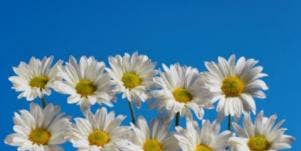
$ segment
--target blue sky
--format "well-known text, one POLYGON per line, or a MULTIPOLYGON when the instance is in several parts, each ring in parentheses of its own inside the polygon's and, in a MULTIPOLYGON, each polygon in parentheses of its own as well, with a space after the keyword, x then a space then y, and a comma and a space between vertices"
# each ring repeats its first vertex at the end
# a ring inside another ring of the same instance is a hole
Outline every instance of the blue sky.
MULTIPOLYGON (((267 92, 268 99, 257 101, 258 111, 264 110, 267 115, 277 113, 279 118, 285 118, 286 122, 284 126, 288 128, 287 133, 297 137, 292 150, 301 150, 301 144, 299 138, 301 134, 300 125, 300 104, 301 67, 299 61, 301 57, 300 32, 301 23, 300 10, 301 2, 296 0, 256 0, 250 1, 228 0, 214 1, 210 0, 198 1, 126 1, 82 1, 78 0, 68 1, 53 0, 49 1, 0 1, 0 49, 2 53, 0 61, 1 74, 0 79, 0 87, 2 98, 0 102, 1 115, 0 136, 0 150, 16 150, 2 143, 6 135, 12 132, 12 121, 13 113, 19 109, 28 108, 28 103, 23 99, 19 100, 16 98, 18 94, 11 89, 11 84, 8 80, 9 76, 13 75, 12 66, 18 65, 20 61, 28 61, 31 56, 41 57, 50 55, 54 55, 56 59, 68 60, 69 55, 75 55, 78 59, 81 55, 94 56, 98 59, 107 63, 107 56, 137 51, 149 55, 160 67, 162 63, 171 64, 177 62, 204 70, 204 61, 215 60, 219 56, 227 57, 232 54, 260 60, 260 65, 264 66, 264 72, 270 75, 265 80, 270 88, 267 92)), ((66 96, 55 93, 46 99, 62 106, 63 111, 72 116, 81 116, 78 106, 66 104, 66 96)), ((116 107, 109 109, 121 114, 127 114, 127 103, 118 97, 116 107)), ((147 114, 147 119, 155 116, 154 111, 149 110, 145 104, 137 114, 147 114)), ((215 111, 206 111, 206 117, 213 119, 215 111)), ((66 143, 65 150, 72 150, 71 145, 66 143)), ((128 124, 129 118, 123 123, 128 124)))

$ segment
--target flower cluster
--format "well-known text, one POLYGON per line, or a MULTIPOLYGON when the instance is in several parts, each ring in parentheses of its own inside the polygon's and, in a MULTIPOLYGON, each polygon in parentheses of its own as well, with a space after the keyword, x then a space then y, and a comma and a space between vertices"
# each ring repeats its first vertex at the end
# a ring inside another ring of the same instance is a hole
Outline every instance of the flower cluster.
POLYGON ((106 67, 104 62, 99 61, 92 57, 83 56, 78 60, 71 56, 68 62, 58 61, 53 65, 53 57, 46 57, 41 60, 32 56, 29 63, 21 62, 18 67, 13 68, 16 75, 9 78, 13 85, 13 89, 20 93, 18 97, 31 101, 29 110, 22 109, 14 115, 14 132, 6 137, 5 143, 17 147, 19 151, 60 151, 64 149, 59 146, 67 141, 72 143, 73 147, 80 151, 223 151, 227 150, 238 151, 274 151, 291 148, 294 137, 285 134, 286 129, 281 127, 284 121, 276 122, 276 115, 265 117, 263 111, 256 113, 256 104, 254 98, 265 99, 265 92, 268 88, 262 78, 268 76, 263 72, 263 67, 257 65, 258 61, 241 57, 237 61, 234 54, 227 59, 218 56, 218 62, 204 62, 207 70, 201 72, 196 68, 179 64, 167 65, 163 64, 161 69, 156 69, 155 63, 146 56, 137 53, 129 54, 110 56, 108 60, 110 66, 106 67), (84 117, 72 119, 61 112, 60 107, 51 103, 46 104, 46 96, 50 95, 53 90, 59 93, 68 95, 67 103, 79 105, 84 117), (132 122, 128 125, 121 125, 126 116, 107 111, 107 107, 114 107, 116 94, 121 94, 123 99, 128 102, 132 122), (143 102, 147 102, 150 108, 159 110, 158 116, 149 122, 142 116, 136 117, 134 111, 135 107, 139 108, 143 102), (205 110, 216 108, 218 115, 215 121, 210 121, 204 118, 205 110), (221 130, 220 124, 226 116, 228 120, 228 130, 221 130), (90 108, 97 103, 102 106, 93 113, 90 108), (180 120, 183 116, 186 120, 186 126, 180 126, 180 120), (41 105, 31 102, 37 99, 41 99, 41 105), (238 120, 243 116, 242 127, 238 120), (252 114, 256 115, 256 120, 252 121, 252 114), (172 121, 175 121, 175 127, 173 127, 172 121))

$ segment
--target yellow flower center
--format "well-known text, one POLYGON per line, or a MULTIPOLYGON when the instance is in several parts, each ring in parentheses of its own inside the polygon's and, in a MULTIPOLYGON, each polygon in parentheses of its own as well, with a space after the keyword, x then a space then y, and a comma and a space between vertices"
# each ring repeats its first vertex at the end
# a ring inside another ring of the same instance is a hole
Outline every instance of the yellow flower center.
POLYGON ((47 145, 51 137, 50 131, 49 133, 46 129, 41 128, 37 128, 33 130, 32 130, 29 135, 29 140, 33 142, 34 144, 43 145, 47 145))
POLYGON ((85 97, 91 95, 95 92, 97 88, 93 83, 91 80, 85 79, 81 79, 83 80, 80 80, 77 84, 75 88, 77 92, 78 93, 82 96, 85 97))
POLYGON ((174 97, 176 101, 183 103, 187 103, 191 101, 193 97, 191 93, 187 90, 183 88, 177 88, 172 92, 174 97))
POLYGON ((206 145, 202 144, 201 144, 197 145, 197 146, 195 151, 213 151, 213 149, 212 149, 206 145))
POLYGON ((94 130, 88 137, 88 138, 90 145, 102 146, 106 144, 110 141, 110 137, 109 134, 103 131, 99 130, 94 130))
POLYGON ((145 142, 143 147, 144 151, 163 151, 163 147, 161 143, 157 140, 154 139, 150 139, 145 142))
POLYGON ((240 95, 245 89, 245 84, 239 77, 235 76, 230 76, 226 78, 225 78, 222 84, 221 88, 224 93, 227 97, 235 97, 240 95))
POLYGON ((42 75, 40 76, 35 77, 30 80, 29 85, 32 87, 41 88, 39 89, 44 89, 46 85, 49 80, 49 78, 45 76, 42 75))
POLYGON ((269 149, 271 145, 268 140, 267 140, 265 136, 259 135, 251 137, 250 136, 248 143, 248 145, 251 151, 265 151, 269 149))
POLYGON ((129 89, 135 88, 135 87, 139 86, 142 82, 142 80, 137 73, 133 72, 127 72, 123 74, 122 81, 125 87, 129 89))

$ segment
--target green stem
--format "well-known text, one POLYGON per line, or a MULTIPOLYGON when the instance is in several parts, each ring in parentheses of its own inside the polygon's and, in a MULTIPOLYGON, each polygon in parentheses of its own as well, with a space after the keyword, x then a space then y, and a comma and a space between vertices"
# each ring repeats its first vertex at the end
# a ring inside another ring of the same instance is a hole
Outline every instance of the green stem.
MULTIPOLYGON (((228 115, 228 130, 232 132, 232 119, 231 115, 228 115)), ((226 149, 227 151, 231 151, 229 146, 227 146, 226 149)))
POLYGON ((136 125, 136 120, 133 106, 131 102, 129 100, 128 103, 130 112, 131 118, 132 123, 136 125))
POLYGON ((175 126, 179 126, 180 122, 180 114, 181 113, 177 112, 175 118, 175 126))
POLYGON ((41 99, 42 108, 45 108, 46 106, 46 101, 44 97, 39 98, 41 99))
POLYGON ((232 131, 232 119, 231 115, 228 115, 228 130, 231 131, 232 131))

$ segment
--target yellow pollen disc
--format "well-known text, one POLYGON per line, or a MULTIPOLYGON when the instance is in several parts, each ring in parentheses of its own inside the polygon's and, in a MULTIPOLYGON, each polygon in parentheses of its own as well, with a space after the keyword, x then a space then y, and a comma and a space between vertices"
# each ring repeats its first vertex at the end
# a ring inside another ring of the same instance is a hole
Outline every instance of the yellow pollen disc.
POLYGON ((127 72, 123 74, 122 79, 123 84, 126 88, 130 89, 134 88, 138 86, 142 83, 142 80, 137 73, 133 72, 127 72))
POLYGON ((79 94, 84 97, 91 95, 95 92, 97 88, 93 83, 92 81, 85 79, 81 79, 83 80, 80 80, 77 84, 75 88, 78 94, 79 94))
POLYGON ((213 151, 213 149, 212 149, 206 145, 200 144, 198 145, 197 146, 195 151, 213 151))
POLYGON ((187 90, 183 88, 177 88, 172 92, 174 97, 176 101, 183 103, 187 103, 191 101, 193 97, 191 93, 187 90))
POLYGON ((88 138, 90 145, 102 146, 106 144, 110 141, 110 137, 109 134, 103 131, 99 130, 94 130, 88 137, 88 138))
POLYGON ((146 141, 145 142, 143 147, 144 151, 163 151, 163 148, 161 143, 157 140, 153 139, 150 139, 146 141))
POLYGON ((235 97, 240 95, 245 89, 245 84, 239 77, 235 76, 230 76, 226 78, 225 78, 222 84, 221 88, 224 93, 227 97, 235 97))
POLYGON ((268 140, 267 140, 265 136, 259 135, 251 137, 250 136, 248 143, 248 145, 251 151, 265 151, 269 149, 271 145, 268 140))
POLYGON ((33 130, 32 130, 29 135, 29 137, 28 135, 30 142, 31 140, 34 144, 43 145, 47 145, 51 137, 50 131, 49 133, 47 130, 46 130, 42 128, 37 128, 33 130))
POLYGON ((46 85, 49 80, 49 78, 45 76, 39 76, 32 78, 29 83, 30 86, 32 87, 41 88, 39 89, 44 89, 46 85))

